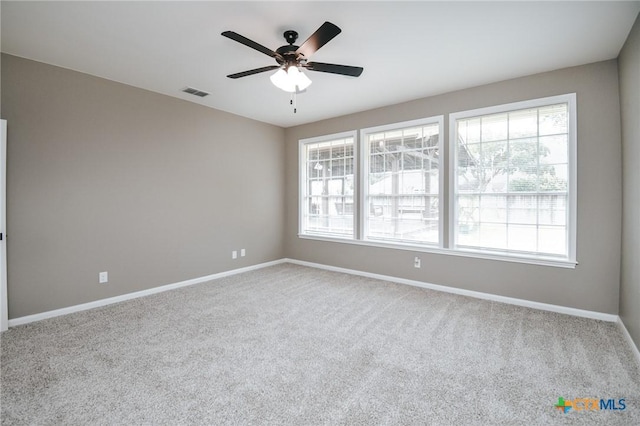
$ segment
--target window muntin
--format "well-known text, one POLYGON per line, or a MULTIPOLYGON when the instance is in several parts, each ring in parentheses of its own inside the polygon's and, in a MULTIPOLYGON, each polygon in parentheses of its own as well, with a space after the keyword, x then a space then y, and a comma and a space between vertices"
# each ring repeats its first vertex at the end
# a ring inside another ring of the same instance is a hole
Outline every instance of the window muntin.
POLYGON ((342 238, 354 238, 355 152, 355 134, 337 135, 301 141, 300 147, 301 155, 301 181, 300 234, 342 238))
POLYGON ((364 240, 437 246, 441 245, 440 178, 441 169, 440 165, 442 117, 434 118, 362 130, 362 142, 365 148, 364 187, 365 194, 364 205, 364 240))
POLYGON ((572 268, 576 266, 577 145, 576 124, 576 94, 571 94, 449 114, 449 145, 446 153, 442 151, 443 116, 361 130, 359 140, 356 131, 300 140, 300 184, 299 237, 373 246, 572 268), (438 239, 407 238, 405 232, 396 232, 396 225, 423 223, 423 219, 396 214, 395 219, 409 219, 395 223, 390 213, 383 227, 375 228, 377 219, 396 208, 402 215, 414 213, 428 204, 419 200, 399 199, 418 191, 417 198, 438 197, 438 239), (432 125, 437 122, 439 126, 437 157, 435 146, 411 142, 411 133, 421 127, 432 125), (437 174, 434 165, 427 166, 431 172, 429 186, 414 177, 417 170, 416 153, 433 148, 433 153, 421 152, 423 174, 425 158, 438 159, 437 174), (347 146, 343 173, 335 167, 341 158, 339 145, 347 146), (439 161, 448 161, 448 180, 442 179, 443 165, 439 161), (442 206, 446 199, 448 215, 447 221, 442 206))
POLYGON ((572 159, 575 155, 575 94, 451 115, 452 131, 452 170, 452 248, 530 256, 575 260, 575 221, 573 217, 575 206, 575 180, 572 159))

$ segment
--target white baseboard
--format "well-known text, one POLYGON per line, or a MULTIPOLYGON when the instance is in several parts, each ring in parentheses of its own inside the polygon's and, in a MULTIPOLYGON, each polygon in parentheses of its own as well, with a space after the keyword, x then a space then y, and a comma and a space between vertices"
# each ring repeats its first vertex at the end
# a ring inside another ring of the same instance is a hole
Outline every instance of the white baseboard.
MULTIPOLYGON (((12 327, 33 322, 120 302, 196 284, 259 269, 284 263, 290 263, 310 267, 372 278, 444 292, 462 295, 487 300, 576 316, 611 322, 620 322, 617 315, 603 313, 531 301, 445 286, 390 276, 378 274, 287 258, 236 269, 175 283, 136 292, 95 301, 9 320, 8 325, 12 327)), ((632 342, 627 332, 628 340, 632 342)))
POLYGON ((618 316, 613 314, 609 314, 537 302, 521 299, 468 290, 434 284, 413 280, 378 274, 338 267, 286 258, 285 261, 289 263, 355 275, 387 281, 419 287, 476 298, 553 312, 599 320, 610 322, 618 322, 618 316))
POLYGON ((133 299, 150 295, 175 289, 205 282, 250 271, 284 263, 285 259, 278 260, 226 271, 197 278, 166 285, 113 297, 59 309, 8 320, 8 326, 12 327, 29 323, 82 311, 133 299))
POLYGON ((537 302, 450 287, 384 275, 310 262, 287 258, 258 264, 175 283, 78 305, 8 320, 8 326, 12 327, 46 319, 95 308, 175 289, 255 270, 284 263, 288 263, 371 278, 461 295, 547 311, 617 323, 617 324, 635 356, 636 360, 640 365, 640 352, 621 319, 616 315, 609 314, 537 302))
POLYGON ((622 333, 626 339, 634 354, 639 365, 640 365, 640 351, 638 347, 633 340, 622 320, 620 317, 617 322, 620 329, 622 333))

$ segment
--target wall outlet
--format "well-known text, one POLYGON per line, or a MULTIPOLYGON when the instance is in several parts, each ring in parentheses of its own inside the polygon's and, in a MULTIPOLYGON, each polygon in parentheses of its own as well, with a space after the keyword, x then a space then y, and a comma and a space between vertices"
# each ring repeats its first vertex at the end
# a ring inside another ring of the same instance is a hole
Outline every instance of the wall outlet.
POLYGON ((238 255, 237 251, 233 250, 235 251, 232 251, 232 259, 237 259, 238 255))
POLYGON ((414 259, 414 267, 417 268, 421 268, 421 260, 420 258, 416 256, 414 259))
POLYGON ((102 284, 107 283, 108 281, 108 272, 104 271, 106 272, 100 272, 99 275, 99 283, 102 284))
POLYGON ((241 257, 244 257, 246 255, 246 251, 245 249, 241 249, 240 254, 241 257))

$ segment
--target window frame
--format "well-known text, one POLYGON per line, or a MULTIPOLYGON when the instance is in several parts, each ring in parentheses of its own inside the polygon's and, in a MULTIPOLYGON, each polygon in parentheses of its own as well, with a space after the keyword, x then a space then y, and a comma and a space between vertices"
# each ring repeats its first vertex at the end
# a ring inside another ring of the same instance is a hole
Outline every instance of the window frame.
POLYGON ((307 238, 316 239, 333 240, 349 242, 356 240, 358 235, 357 224, 357 210, 359 179, 359 161, 357 131, 347 131, 328 135, 324 135, 316 137, 301 139, 298 144, 299 158, 298 164, 299 174, 299 191, 298 214, 298 236, 307 238), (306 196, 307 171, 306 167, 301 166, 307 162, 305 146, 316 143, 329 142, 339 139, 346 139, 351 137, 353 141, 353 164, 354 186, 354 193, 352 197, 354 201, 353 222, 352 227, 353 231, 351 236, 327 235, 311 233, 303 229, 304 219, 304 201, 306 196))
POLYGON ((442 249, 444 245, 444 203, 444 196, 445 190, 444 183, 446 159, 444 149, 444 114, 425 118, 360 129, 359 135, 359 143, 362 153, 359 157, 361 172, 359 176, 361 182, 358 208, 359 216, 359 240, 367 244, 398 247, 398 246, 442 249), (371 134, 422 126, 437 124, 439 128, 438 141, 438 151, 440 158, 440 163, 438 167, 438 244, 414 242, 390 239, 368 238, 368 221, 369 213, 367 208, 369 196, 368 189, 368 180, 370 168, 370 147, 367 141, 367 136, 371 134))
POLYGON ((298 193, 298 237, 303 239, 427 253, 556 267, 574 269, 578 263, 577 258, 577 100, 576 93, 566 94, 460 111, 447 114, 448 126, 444 114, 425 118, 300 139, 298 145, 299 188, 298 193), (456 220, 455 199, 457 183, 456 162, 456 124, 458 119, 553 105, 554 104, 567 103, 568 134, 567 173, 568 182, 567 193, 567 257, 535 255, 528 253, 462 248, 455 247, 455 226, 456 220), (439 217, 439 242, 438 246, 419 243, 379 239, 367 239, 365 231, 367 190, 368 149, 365 134, 437 122, 440 129, 438 146, 441 163, 439 165, 439 217), (303 218, 306 181, 306 159, 304 145, 311 143, 325 142, 345 138, 352 138, 354 163, 353 232, 349 237, 308 233, 303 232, 303 218))
POLYGON ((449 114, 449 177, 448 188, 449 206, 448 241, 450 250, 471 255, 475 257, 502 260, 515 260, 519 258, 522 262, 555 266, 575 267, 577 263, 576 255, 577 209, 577 105, 575 93, 566 94, 499 105, 458 112, 449 114), (568 140, 567 177, 568 181, 567 190, 567 256, 548 256, 502 250, 480 249, 461 247, 457 247, 457 228, 458 212, 456 208, 457 184, 457 120, 484 116, 494 114, 505 113, 532 108, 538 108, 562 103, 567 104, 568 140))

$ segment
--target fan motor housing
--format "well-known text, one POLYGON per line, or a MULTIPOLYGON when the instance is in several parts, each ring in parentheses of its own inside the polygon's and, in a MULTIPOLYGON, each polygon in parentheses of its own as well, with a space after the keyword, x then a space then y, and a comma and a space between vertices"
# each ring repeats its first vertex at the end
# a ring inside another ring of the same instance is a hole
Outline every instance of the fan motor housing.
POLYGON ((277 62, 282 65, 282 64, 297 63, 299 62, 298 54, 296 52, 299 46, 293 45, 286 45, 288 46, 283 46, 277 49, 275 52, 282 56, 283 60, 276 58, 277 62))

